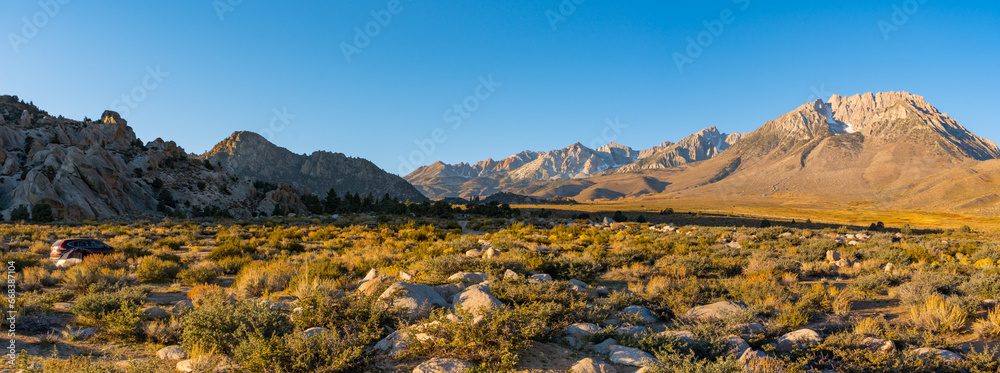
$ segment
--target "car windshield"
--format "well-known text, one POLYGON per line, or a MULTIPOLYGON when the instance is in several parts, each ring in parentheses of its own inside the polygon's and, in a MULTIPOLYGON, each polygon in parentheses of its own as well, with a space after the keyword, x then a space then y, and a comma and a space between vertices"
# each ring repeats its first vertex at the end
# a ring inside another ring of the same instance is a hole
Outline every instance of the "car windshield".
POLYGON ((79 240, 74 242, 73 242, 72 246, 76 247, 87 248, 100 248, 105 246, 99 241, 95 240, 79 240))

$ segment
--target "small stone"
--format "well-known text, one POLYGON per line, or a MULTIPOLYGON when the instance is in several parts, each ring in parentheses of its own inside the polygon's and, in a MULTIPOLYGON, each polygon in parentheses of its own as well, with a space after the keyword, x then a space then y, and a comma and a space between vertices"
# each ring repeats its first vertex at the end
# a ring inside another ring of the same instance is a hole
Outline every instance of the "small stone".
POLYGON ((800 329, 781 336, 777 341, 777 350, 782 351, 790 351, 795 349, 817 344, 822 343, 823 340, 818 333, 810 329, 800 329))
POLYGON ((551 282, 552 281, 552 277, 550 275, 546 274, 537 274, 530 277, 528 281, 539 283, 551 282))
POLYGON ((641 326, 627 325, 629 326, 621 326, 615 329, 619 336, 637 336, 641 334, 645 333, 649 330, 645 327, 641 326))
POLYGON ((465 254, 466 257, 479 258, 482 256, 482 251, 477 249, 471 249, 473 250, 468 250, 465 254))
MULTIPOLYGON (((632 305, 625 308, 621 313, 623 315, 630 315, 631 318, 639 320, 644 323, 648 324, 653 323, 660 319, 651 312, 648 308, 641 306, 636 305, 632 305)), ((628 320, 628 319, 623 317, 623 319, 628 320)))
POLYGON ((182 347, 178 345, 172 345, 163 348, 157 351, 157 357, 162 360, 180 360, 187 359, 188 355, 186 351, 182 347))
POLYGON ((573 373, 617 373, 617 369, 610 365, 600 361, 596 361, 590 358, 585 358, 574 364, 569 370, 573 373))
POLYGON ((70 302, 58 302, 53 304, 53 309, 58 312, 72 312, 71 308, 74 304, 70 302))
POLYGON ((611 352, 610 359, 612 363, 617 364, 638 367, 657 362, 657 360, 650 354, 644 351, 634 348, 622 346, 611 346, 611 352))
POLYGON ((405 271, 400 271, 399 274, 399 278, 404 281, 410 281, 414 279, 414 276, 411 274, 405 271))
POLYGON ((695 334, 689 331, 666 331, 658 333, 661 336, 674 338, 683 343, 688 343, 693 342, 696 338, 695 334))
POLYGON ((925 347, 914 350, 917 355, 922 357, 934 354, 941 358, 945 360, 952 361, 960 361, 963 359, 960 355, 956 353, 951 351, 934 348, 929 348, 925 347))
POLYGON ((619 346, 618 342, 614 339, 609 338, 602 342, 593 346, 592 349, 596 352, 605 355, 610 355, 612 351, 611 350, 611 346, 619 346))
POLYGON ((419 365, 414 369, 412 373, 463 373, 474 366, 466 361, 456 359, 434 358, 419 365))
POLYGON ((835 250, 828 250, 826 254, 826 260, 829 262, 837 262, 841 260, 841 256, 839 252, 835 250))
POLYGON ((600 331, 600 329, 597 325, 589 323, 578 323, 567 326, 566 335, 581 337, 588 337, 600 331))
POLYGON ((744 352, 750 349, 749 344, 742 338, 738 336, 732 335, 726 336, 726 339, 728 348, 727 353, 728 355, 738 357, 742 356, 744 352))
POLYGON ((894 342, 890 340, 879 338, 867 337, 861 342, 864 344, 871 350, 874 351, 886 353, 896 353, 896 348, 894 342))
POLYGON ((302 332, 307 339, 323 334, 321 333, 324 333, 330 332, 330 329, 320 327, 311 327, 302 332))
POLYGON ((448 278, 449 281, 459 281, 467 283, 481 283, 489 279, 489 275, 484 273, 478 272, 474 273, 466 272, 457 272, 448 278))
POLYGON ((160 319, 167 318, 171 315, 167 311, 159 307, 147 307, 142 309, 143 315, 148 318, 153 319, 160 319))
POLYGON ((748 306, 742 302, 728 302, 724 301, 707 305, 695 307, 688 310, 685 316, 692 319, 700 321, 715 321, 738 315, 744 311, 748 306))
POLYGON ((171 312, 175 314, 182 314, 194 309, 194 306, 191 301, 187 300, 182 300, 175 303, 173 307, 171 308, 171 312))

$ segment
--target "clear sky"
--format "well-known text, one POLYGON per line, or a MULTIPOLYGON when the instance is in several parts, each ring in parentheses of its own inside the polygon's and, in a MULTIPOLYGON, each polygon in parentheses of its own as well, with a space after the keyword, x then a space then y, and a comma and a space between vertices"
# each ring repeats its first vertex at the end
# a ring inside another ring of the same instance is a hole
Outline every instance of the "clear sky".
POLYGON ((1000 5, 996 1, 876 0, 827 2, 739 0, 679 1, 517 0, 499 1, 413 0, 292 1, 214 0, 128 1, 31 0, 2 2, 0 17, 5 44, 0 45, 0 93, 17 95, 54 114, 76 119, 98 117, 104 109, 119 109, 142 140, 172 139, 191 153, 202 153, 236 130, 252 130, 297 153, 327 150, 369 159, 393 174, 439 160, 450 163, 502 158, 523 150, 551 150, 579 142, 590 145, 611 140, 639 149, 678 139, 711 125, 725 132, 747 132, 818 96, 897 90, 916 92, 979 135, 1000 141, 996 93, 1000 83, 1000 5))

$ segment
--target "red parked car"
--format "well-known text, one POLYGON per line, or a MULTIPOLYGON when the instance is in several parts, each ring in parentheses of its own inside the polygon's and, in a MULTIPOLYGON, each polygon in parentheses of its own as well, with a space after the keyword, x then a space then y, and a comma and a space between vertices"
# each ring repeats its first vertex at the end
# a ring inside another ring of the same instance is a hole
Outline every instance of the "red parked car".
POLYGON ((114 250, 112 247, 96 239, 65 239, 54 242, 51 247, 50 256, 51 259, 67 259, 72 258, 81 259, 86 256, 94 254, 111 254, 114 250))

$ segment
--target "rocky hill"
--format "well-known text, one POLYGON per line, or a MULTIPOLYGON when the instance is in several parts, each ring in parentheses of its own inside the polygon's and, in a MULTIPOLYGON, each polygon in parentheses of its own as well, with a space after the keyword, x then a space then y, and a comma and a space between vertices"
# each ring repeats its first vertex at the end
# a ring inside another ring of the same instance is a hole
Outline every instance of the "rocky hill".
POLYGON ((386 194, 402 201, 422 202, 428 199, 411 185, 401 178, 384 171, 369 161, 360 158, 348 157, 343 154, 320 151, 307 155, 296 154, 284 148, 275 145, 256 133, 250 132, 235 132, 228 138, 220 142, 211 150, 199 157, 214 164, 218 164, 226 171, 241 177, 246 177, 271 183, 286 183, 299 190, 311 193, 324 198, 330 189, 335 189, 340 194, 348 192, 380 198, 386 194))
POLYGON ((106 111, 97 121, 86 118, 82 121, 52 116, 30 103, 25 103, 15 96, 0 96, 0 210, 4 219, 9 219, 13 210, 41 206, 51 210, 54 218, 60 220, 91 220, 165 216, 193 217, 210 216, 251 217, 275 213, 307 213, 300 196, 311 191, 323 198, 332 187, 342 194, 349 192, 380 197, 387 193, 402 200, 425 201, 425 197, 400 178, 386 173, 366 160, 325 152, 317 152, 309 156, 293 154, 268 142, 256 134, 242 131, 223 141, 207 154, 200 156, 190 155, 172 141, 156 140, 145 143, 138 139, 130 126, 116 112, 106 111))
POLYGON ((250 179, 241 178, 214 167, 208 167, 201 161, 190 156, 173 142, 159 139, 146 143, 140 141, 124 119, 114 112, 107 111, 96 121, 86 119, 82 121, 52 116, 29 103, 25 103, 14 96, 0 96, 0 203, 4 218, 9 218, 14 208, 44 205, 51 209, 54 218, 64 220, 85 220, 169 215, 182 216, 229 216, 246 217, 271 213, 277 203, 287 212, 304 212, 293 190, 257 190, 250 179))

